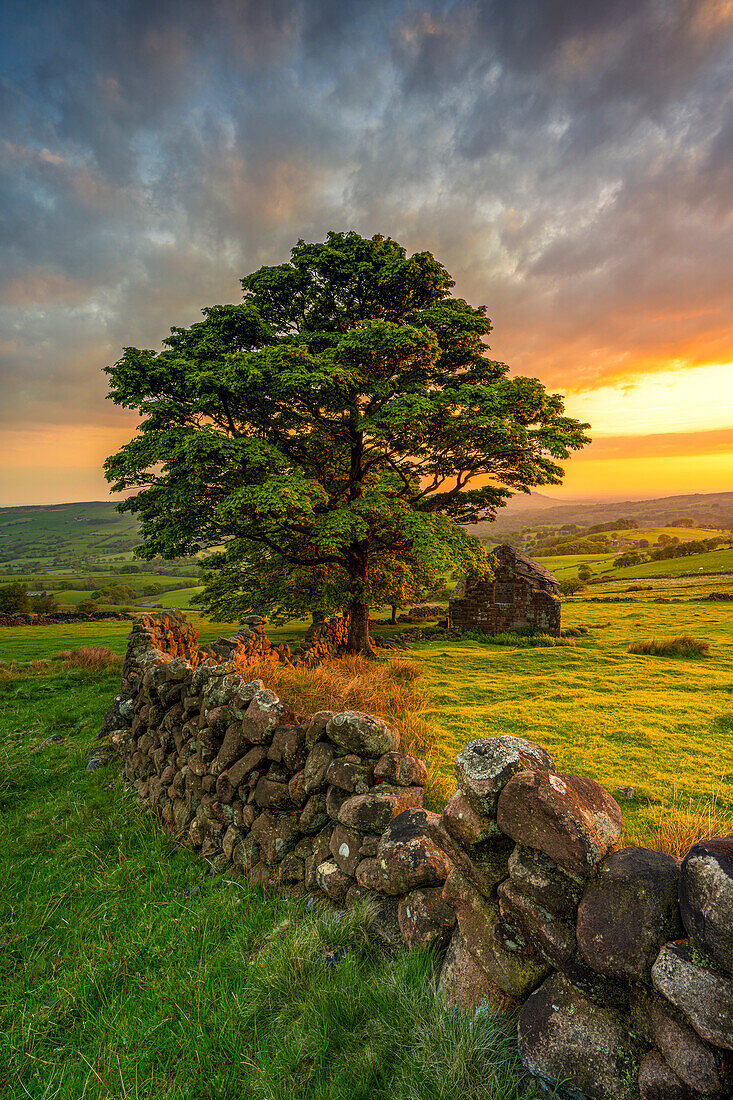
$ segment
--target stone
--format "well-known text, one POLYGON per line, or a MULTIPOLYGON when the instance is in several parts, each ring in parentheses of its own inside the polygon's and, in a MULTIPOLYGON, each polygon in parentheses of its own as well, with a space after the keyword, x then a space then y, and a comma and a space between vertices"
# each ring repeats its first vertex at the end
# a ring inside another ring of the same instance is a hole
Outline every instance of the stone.
POLYGON ((270 732, 277 726, 285 712, 285 708, 276 695, 267 688, 258 688, 244 713, 242 721, 242 732, 245 739, 252 744, 259 744, 268 740, 270 732))
POLYGON ((389 751, 399 749, 399 734, 384 722, 376 717, 356 711, 345 711, 332 716, 326 727, 326 734, 334 744, 352 753, 369 757, 378 757, 389 751))
POLYGON ((522 941, 530 943, 537 948, 546 960, 556 967, 572 958, 576 949, 576 937, 574 925, 550 913, 534 898, 529 897, 518 890, 511 880, 507 879, 498 887, 499 912, 504 921, 513 926, 520 932, 522 941))
POLYGON ((330 851, 333 858, 341 870, 353 878, 358 864, 361 858, 359 851, 362 839, 361 834, 343 825, 338 824, 334 829, 330 841, 330 851))
POLYGON ((337 815, 340 822, 364 833, 382 833, 394 817, 408 808, 421 806, 424 792, 421 787, 393 787, 383 784, 366 794, 349 796, 341 804, 337 815))
POLYGON ((511 777, 517 773, 540 768, 555 769, 552 760, 542 747, 530 741, 512 736, 501 736, 494 738, 472 741, 458 754, 455 764, 456 779, 459 787, 476 811, 490 817, 495 817, 499 795, 511 777))
POLYGON ((259 767, 266 760, 266 749, 262 746, 255 746, 241 758, 230 766, 216 778, 216 793, 220 801, 224 803, 230 803, 234 798, 238 789, 248 774, 259 767))
POLYGON ((287 783, 275 782, 262 775, 258 781, 255 790, 255 803, 262 808, 269 808, 275 810, 281 810, 293 807, 289 796, 289 788, 287 783))
POLYGON ((303 807, 299 819, 299 827, 302 832, 308 834, 315 833, 324 827, 328 821, 328 814, 326 810, 326 797, 321 791, 310 796, 303 807))
POLYGON ((336 749, 327 742, 317 742, 309 753, 304 766, 304 775, 303 790, 306 796, 325 786, 325 777, 329 766, 336 757, 336 749))
POLYGON ((318 886, 333 902, 339 904, 344 902, 349 888, 353 884, 353 879, 341 870, 333 860, 326 860, 317 867, 316 878, 318 886))
POLYGON ((695 844, 683 861, 679 887, 679 898, 683 922, 688 934, 726 971, 733 974, 733 835, 704 841, 695 844))
POLYGON ((428 830, 431 822, 440 820, 439 816, 421 808, 405 810, 393 819, 384 831, 378 846, 376 859, 384 875, 384 892, 392 894, 403 894, 419 886, 435 886, 443 883, 451 868, 451 862, 431 838, 428 830))
POLYGON ((370 927, 376 939, 385 946, 395 949, 401 948, 403 944, 401 931, 398 918, 398 903, 396 898, 377 892, 370 891, 362 895, 368 904, 370 927))
POLYGON ((662 944, 680 937, 682 929, 677 898, 677 889, 680 871, 679 860, 672 856, 642 848, 629 847, 611 854, 600 862, 586 888, 578 908, 577 939, 580 952, 591 967, 607 977, 647 980, 662 944))
POLYGON ((305 743, 305 727, 300 725, 293 726, 278 726, 274 731, 272 741, 267 751, 267 755, 269 759, 282 764, 292 773, 300 771, 304 766, 307 755, 305 743))
POLYGON ((508 857, 513 846, 512 841, 501 834, 495 839, 473 846, 467 853, 445 829, 445 817, 437 818, 432 814, 427 825, 429 834, 463 876, 488 898, 494 895, 497 885, 508 876, 508 857))
POLYGON ((339 818, 339 812, 344 802, 351 797, 347 792, 338 787, 332 785, 327 788, 325 799, 326 811, 329 818, 334 822, 338 822, 339 818))
POLYGON ((438 984, 438 990, 441 996, 458 1004, 465 1008, 474 1007, 483 1002, 488 1002, 499 1012, 511 1012, 517 1004, 516 999, 507 994, 496 985, 468 949, 462 933, 457 927, 452 935, 441 971, 438 984))
POLYGON ((562 871, 557 864, 542 852, 517 845, 512 852, 508 861, 508 872, 513 884, 525 895, 535 899, 548 911, 559 917, 567 919, 574 918, 582 895, 582 887, 573 879, 562 871))
POLYGON ((549 971, 546 961, 533 957, 527 958, 509 952, 496 934, 496 928, 499 918, 498 904, 485 899, 454 867, 446 880, 443 891, 443 900, 454 910, 467 947, 492 980, 504 991, 516 997, 522 997, 538 986, 549 971))
POLYGON ((334 785, 349 793, 366 793, 371 787, 373 783, 373 770, 369 764, 364 764, 358 756, 351 754, 334 760, 329 766, 326 772, 326 783, 334 785))
POLYGON ((714 968, 714 964, 690 940, 666 944, 661 950, 651 972, 652 982, 656 990, 680 1009, 697 1033, 704 1039, 716 1046, 733 1051, 733 978, 714 968))
POLYGON ((639 1095, 642 1100, 702 1100, 702 1094, 692 1089, 677 1076, 661 1054, 657 1051, 650 1051, 644 1058, 639 1066, 638 1081, 639 1095))
POLYGON ((442 900, 442 887, 420 887, 400 898, 398 905, 398 921, 404 943, 410 948, 435 946, 439 947, 444 943, 456 922, 455 912, 442 900))
POLYGON ((602 1008, 585 998, 561 974, 552 974, 525 1002, 519 1015, 518 1032, 520 1056, 526 1068, 549 1085, 573 1097, 587 1097, 593 1100, 636 1100, 638 1067, 644 1052, 642 1044, 633 1037, 623 1014, 612 1008, 602 1008))
POLYGON ((376 856, 380 837, 376 835, 372 834, 363 836, 360 851, 362 858, 372 857, 376 856))
POLYGON ((249 834, 259 846, 262 860, 268 864, 276 863, 295 847, 299 837, 298 822, 298 814, 283 814, 277 815, 269 810, 265 810, 255 819, 249 834))
POLYGON ((295 852, 289 852, 277 866, 276 880, 279 885, 296 886, 302 883, 304 876, 304 861, 298 858, 295 852))
POLYGON ((725 1072, 719 1052, 702 1040, 684 1019, 681 1013, 655 991, 641 986, 632 986, 630 994, 630 1009, 632 1020, 639 1033, 652 1045, 660 1051, 669 1067, 688 1088, 709 1096, 718 1096, 733 1085, 733 1065, 725 1072))
POLYGON ((495 820, 475 810, 468 801, 464 793, 459 790, 448 801, 443 812, 444 826, 453 838, 466 849, 470 849, 479 843, 502 835, 495 820))
POLYGON ((248 746, 248 740, 243 734, 241 722, 234 722, 228 726, 219 751, 210 768, 212 774, 218 776, 243 756, 248 746))
POLYGON ((304 787, 305 785, 305 774, 302 769, 290 778, 288 785, 290 798, 294 805, 298 807, 302 807, 307 797, 304 787))
POLYGON ((314 714, 310 720, 305 726, 306 749, 311 750, 315 745, 325 734, 327 724, 334 715, 333 711, 321 711, 314 714))
POLYGON ((497 822, 502 831, 518 843, 542 851, 570 875, 588 876, 595 866, 617 844, 622 832, 622 815, 618 804, 601 786, 589 778, 554 774, 544 771, 524 771, 512 776, 499 797, 497 822))
POLYGON ((427 768, 424 762, 418 758, 409 754, 394 752, 389 752, 381 756, 374 767, 374 780, 400 786, 416 786, 425 787, 427 780, 427 768))

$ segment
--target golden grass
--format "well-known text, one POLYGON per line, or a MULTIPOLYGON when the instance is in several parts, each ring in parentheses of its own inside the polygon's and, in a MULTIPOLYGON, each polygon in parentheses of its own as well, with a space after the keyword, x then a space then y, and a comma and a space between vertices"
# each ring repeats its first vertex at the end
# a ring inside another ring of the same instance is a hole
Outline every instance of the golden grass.
POLYGON ((707 839, 733 834, 733 817, 719 806, 717 790, 708 796, 685 800, 675 790, 671 803, 658 809, 656 816, 649 821, 636 823, 624 832, 624 843, 628 845, 638 845, 683 858, 695 843, 707 839))
POLYGON ((680 635, 669 638, 653 638, 632 643, 628 647, 627 652, 634 654, 691 658, 707 656, 710 650, 710 643, 703 639, 696 638, 690 635, 680 635))
POLYGON ((441 811, 453 788, 448 776, 442 774, 438 740, 441 732, 423 718, 427 705, 422 685, 418 684, 423 672, 417 663, 401 656, 382 661, 369 660, 359 655, 346 655, 314 667, 290 666, 267 661, 244 665, 238 670, 247 680, 260 679, 289 705, 302 720, 321 710, 341 711, 351 709, 377 715, 400 731, 402 749, 424 760, 428 769, 428 777, 425 800, 427 807, 441 811))

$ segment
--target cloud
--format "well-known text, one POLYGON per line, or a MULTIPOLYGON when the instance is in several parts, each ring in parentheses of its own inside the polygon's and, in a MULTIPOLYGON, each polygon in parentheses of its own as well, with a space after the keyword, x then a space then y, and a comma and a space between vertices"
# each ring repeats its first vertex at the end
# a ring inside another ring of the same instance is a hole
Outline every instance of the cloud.
POLYGON ((0 46, 0 262, 0 361, 4 385, 0 424, 123 424, 104 396, 102 369, 127 343, 156 348, 171 325, 192 323, 206 303, 237 300, 239 276, 265 263, 282 261, 296 238, 322 238, 329 228, 390 233, 412 249, 430 248, 447 264, 468 300, 486 303, 494 321, 493 354, 559 390, 586 390, 690 365, 731 362, 730 300, 733 248, 733 120, 730 74, 733 57, 733 8, 724 0, 518 0, 513 4, 467 0, 228 0, 103 4, 88 0, 27 5, 8 3, 8 32, 0 46))

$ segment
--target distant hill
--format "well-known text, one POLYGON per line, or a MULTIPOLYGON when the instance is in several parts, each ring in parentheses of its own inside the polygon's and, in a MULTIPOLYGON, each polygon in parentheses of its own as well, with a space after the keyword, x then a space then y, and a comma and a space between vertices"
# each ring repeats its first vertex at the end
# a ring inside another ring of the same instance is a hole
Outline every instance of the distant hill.
POLYGON ((519 494, 511 499, 506 508, 501 510, 495 522, 470 525, 467 529, 483 538, 496 538, 511 531, 531 528, 537 525, 554 526, 571 523, 584 527, 623 518, 635 518, 641 526, 665 526, 683 517, 715 527, 726 527, 733 524, 733 492, 724 493, 679 495, 645 500, 615 501, 558 502, 538 494, 519 494))
POLYGON ((137 518, 116 512, 114 502, 104 501, 41 506, 28 506, 0 508, 0 563, 8 565, 18 562, 38 562, 45 566, 70 566, 76 568, 83 564, 129 553, 139 541, 137 518))

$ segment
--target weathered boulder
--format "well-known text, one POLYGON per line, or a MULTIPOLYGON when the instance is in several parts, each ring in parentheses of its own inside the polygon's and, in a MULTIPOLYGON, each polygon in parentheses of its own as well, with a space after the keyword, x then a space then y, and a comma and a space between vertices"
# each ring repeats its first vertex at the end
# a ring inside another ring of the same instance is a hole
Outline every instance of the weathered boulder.
POLYGON ((327 723, 326 734, 333 743, 350 752, 369 757, 379 757, 385 753, 399 748, 399 734, 384 722, 376 717, 356 711, 346 711, 334 715, 327 723))
POLYGON ((394 818, 385 831, 379 843, 376 858, 363 860, 357 871, 357 881, 365 887, 378 890, 391 895, 402 895, 420 886, 435 886, 443 883, 451 867, 450 862, 444 853, 428 835, 427 826, 429 819, 439 817, 422 809, 407 809, 394 818))
POLYGON ((494 895, 497 885, 508 875, 508 857, 513 847, 511 840, 500 833, 496 838, 473 846, 468 852, 448 832, 445 826, 445 816, 439 817, 432 814, 427 823, 428 833, 462 875, 487 897, 494 895))
POLYGON ((328 814, 326 808, 326 798, 322 792, 317 792, 307 799, 301 811, 299 819, 299 827, 302 832, 309 834, 316 833, 325 826, 328 821, 328 814))
POLYGON ((347 797, 341 804, 337 815, 340 822, 365 833, 382 833, 393 818, 407 809, 421 805, 424 793, 421 787, 393 787, 383 784, 366 794, 347 797))
POLYGON ((463 792, 459 790, 450 798, 445 807, 443 814, 444 826, 453 838, 466 849, 470 849, 474 846, 487 840, 502 835, 494 819, 475 810, 468 800, 463 792))
POLYGON ((683 921, 688 934, 726 971, 733 974, 733 836, 703 841, 695 844, 683 861, 679 887, 679 898, 683 921))
POLYGON ((559 917, 569 919, 575 916, 582 893, 582 886, 576 881, 562 871, 555 862, 542 852, 517 845, 512 852, 508 861, 508 872, 513 884, 524 894, 537 900, 548 911, 559 917))
POLYGON ((521 941, 532 943, 553 966, 558 967, 573 957, 576 945, 575 929, 572 923, 557 917, 542 906, 540 902, 518 890, 511 880, 507 878, 498 888, 497 894, 501 918, 521 933, 521 941))
POLYGON ((456 777, 459 787, 476 811, 491 817, 495 816, 498 798, 505 785, 516 773, 539 769, 553 770, 552 760, 542 747, 530 741, 512 736, 500 736, 495 738, 471 741, 457 756, 455 766, 456 777))
POLYGON ((592 1100, 636 1100, 638 1067, 645 1049, 630 1033, 627 1019, 615 1009, 603 1009, 585 998, 560 974, 553 974, 526 1001, 519 1016, 518 1036, 521 1059, 527 1069, 553 1087, 557 1087, 574 1097, 588 1097, 592 1100))
POLYGON ((307 755, 305 743, 305 727, 301 725, 293 726, 278 726, 274 731, 271 743, 267 751, 268 759, 284 764, 290 773, 302 770, 304 766, 307 755))
POLYGON ((370 764, 362 762, 361 758, 352 753, 336 759, 328 767, 325 778, 327 784, 335 785, 348 793, 366 793, 373 784, 373 772, 370 764))
POLYGON ((292 805, 289 793, 289 787, 287 783, 274 781, 265 776, 261 776, 257 783, 255 790, 255 801, 258 806, 275 810, 292 809, 292 805))
POLYGON ((719 1052, 703 1040, 685 1020, 681 1013, 655 991, 642 986, 632 986, 630 994, 630 1013, 635 1028, 651 1045, 657 1048, 676 1075, 688 1088, 709 1096, 718 1096, 731 1088, 733 1068, 725 1066, 719 1052))
POLYGON ((394 752, 388 752, 379 758, 374 767, 374 780, 400 786, 416 786, 425 787, 427 780, 427 768, 424 762, 418 758, 409 754, 394 752))
POLYGON ((733 978, 715 968, 714 964, 690 940, 665 944, 651 971, 653 985, 660 993, 680 1009, 698 1034, 714 1045, 727 1049, 733 1049, 733 978))
POLYGON ((654 1050, 649 1052, 642 1061, 639 1068, 638 1079, 639 1095, 642 1100, 702 1100, 702 1094, 692 1089, 677 1076, 659 1052, 654 1050))
POLYGON ((334 902, 339 904, 344 902, 349 888, 353 882, 352 877, 342 871, 334 861, 328 860, 323 862, 317 867, 316 876, 318 887, 334 902))
POLYGON ((374 891, 363 891, 362 896, 368 903, 371 929, 378 941, 391 948, 396 949, 403 947, 402 935, 399 924, 398 915, 398 903, 396 898, 374 891))
POLYGON ((496 985, 468 949, 460 929, 456 928, 449 943, 439 980, 438 989, 442 996, 465 1007, 473 1007, 486 1000, 499 1012, 513 1011, 517 1004, 516 999, 507 994, 496 985))
POLYGON ((679 859, 647 849, 629 847, 611 854, 599 863, 585 890, 578 909, 577 936, 579 949, 588 964, 605 976, 640 980, 647 979, 662 943, 679 938, 682 932, 677 896, 679 873, 679 859))
POLYGON ((540 983, 550 970, 544 959, 517 955, 508 951, 495 932, 499 917, 498 904, 485 898, 454 868, 446 880, 443 891, 443 899, 456 913, 458 923, 467 947, 495 984, 512 996, 523 997, 540 983))
POLYGON ((303 771, 303 791, 306 796, 315 792, 325 785, 325 778, 328 768, 336 756, 336 749, 326 741, 316 743, 308 754, 303 771))
POLYGON ((420 887, 400 898, 398 905, 398 921, 404 943, 411 948, 443 945, 456 921, 455 913, 442 899, 442 887, 420 887))
POLYGON ((332 832, 330 843, 330 851, 333 859, 342 871, 353 878, 358 864, 361 859, 360 850, 362 839, 361 834, 339 823, 332 832))
POLYGON ((286 711, 285 707, 274 693, 265 687, 256 691, 242 718, 242 732, 245 739, 252 744, 258 744, 267 741, 270 733, 279 723, 286 711))
POLYGON ((277 815, 266 809, 255 819, 249 834, 259 846, 262 860, 266 863, 272 865, 282 858, 296 846, 299 835, 297 814, 283 814, 277 815))
POLYGON ((622 833, 622 816, 618 803, 599 785, 589 778, 552 774, 546 771, 525 771, 512 776, 499 797, 497 822, 502 831, 519 843, 543 852, 568 873, 581 876, 589 874, 595 866, 616 844, 622 833))
POLYGON ((319 739, 325 736, 326 727, 331 718, 335 715, 333 711, 321 711, 315 713, 305 727, 306 747, 309 751, 314 746, 319 739))

